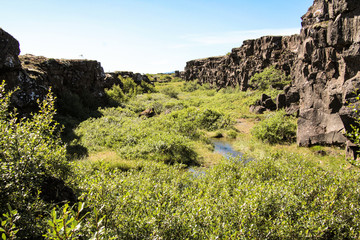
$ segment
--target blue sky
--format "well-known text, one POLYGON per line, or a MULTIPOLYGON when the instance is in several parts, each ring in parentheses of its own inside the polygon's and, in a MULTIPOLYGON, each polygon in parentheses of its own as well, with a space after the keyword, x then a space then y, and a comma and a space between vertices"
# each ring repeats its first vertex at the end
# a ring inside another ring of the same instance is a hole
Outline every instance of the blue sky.
POLYGON ((1 27, 15 37, 20 42, 21 54, 29 53, 54 58, 86 58, 100 61, 106 71, 131 71, 143 73, 169 72, 175 70, 183 70, 187 61, 194 59, 213 56, 224 55, 233 48, 241 46, 243 40, 259 37, 265 35, 287 35, 299 33, 301 25, 301 17, 312 4, 313 0, 183 0, 179 1, 167 0, 103 0, 99 1, 91 0, 1 0, 1 27))

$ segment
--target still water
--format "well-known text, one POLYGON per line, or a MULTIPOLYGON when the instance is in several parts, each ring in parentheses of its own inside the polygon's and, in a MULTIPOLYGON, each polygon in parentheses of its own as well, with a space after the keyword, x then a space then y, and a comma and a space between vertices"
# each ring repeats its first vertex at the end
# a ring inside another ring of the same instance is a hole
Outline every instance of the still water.
MULTIPOLYGON (((211 140, 214 145, 214 152, 223 155, 226 159, 230 160, 241 161, 244 163, 246 163, 253 159, 244 158, 243 153, 240 152, 235 150, 234 149, 230 142, 218 139, 213 139, 211 140)), ((192 172, 196 177, 206 174, 205 169, 203 168, 189 168, 188 171, 192 172)))
POLYGON ((227 159, 233 158, 234 159, 242 159, 243 155, 244 154, 240 152, 233 149, 233 146, 228 142, 220 140, 216 139, 218 140, 212 140, 212 142, 214 145, 214 152, 218 153, 222 155, 227 159))

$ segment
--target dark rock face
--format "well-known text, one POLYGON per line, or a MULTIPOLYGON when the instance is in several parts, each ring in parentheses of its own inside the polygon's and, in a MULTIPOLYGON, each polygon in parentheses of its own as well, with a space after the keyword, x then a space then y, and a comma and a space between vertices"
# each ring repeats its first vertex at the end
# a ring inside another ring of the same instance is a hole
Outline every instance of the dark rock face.
POLYGON ((7 82, 15 81, 14 85, 20 87, 20 91, 16 95, 17 99, 16 106, 21 109, 27 108, 31 109, 35 104, 37 99, 42 99, 51 87, 52 91, 60 98, 65 94, 71 94, 85 97, 90 95, 95 99, 100 99, 104 97, 104 82, 105 74, 99 62, 90 60, 76 60, 50 59, 39 56, 28 55, 18 56, 22 64, 22 68, 19 72, 19 77, 16 79, 7 79, 7 82))
MULTIPOLYGON (((351 130, 350 126, 353 122, 353 113, 348 107, 349 103, 355 102, 356 93, 360 88, 360 0, 315 0, 313 5, 302 18, 301 34, 288 37, 263 37, 259 39, 246 41, 240 48, 234 48, 230 54, 226 56, 195 60, 188 62, 182 75, 187 80, 198 79, 200 83, 210 83, 214 86, 220 87, 240 85, 243 90, 247 89, 249 79, 256 73, 271 65, 283 70, 287 75, 291 75, 293 80, 292 84, 284 89, 284 95, 278 96, 277 101, 277 108, 286 108, 287 113, 299 115, 297 141, 300 146, 307 146, 316 144, 333 145, 344 145, 347 140, 344 134, 345 130, 351 130)), ((256 108, 252 106, 252 110, 259 113, 264 111, 265 106, 261 104, 256 108)))
POLYGON ((198 79, 200 83, 209 83, 217 87, 235 86, 238 85, 245 91, 248 87, 248 82, 253 75, 262 71, 269 66, 275 66, 279 69, 284 70, 286 74, 290 74, 292 65, 295 60, 299 44, 299 36, 297 35, 283 37, 281 36, 270 36, 264 37, 254 40, 250 40, 244 41, 243 45, 239 48, 234 48, 231 53, 225 56, 215 57, 190 61, 186 65, 185 70, 181 75, 187 80, 193 80, 198 79))
POLYGON ((117 71, 115 72, 110 72, 105 74, 105 80, 104 87, 106 88, 110 88, 115 84, 120 86, 121 87, 122 87, 122 83, 119 79, 119 75, 120 76, 124 78, 132 78, 136 84, 142 84, 140 83, 145 82, 151 84, 152 84, 150 80, 147 75, 139 74, 141 73, 136 73, 125 71, 117 71))
POLYGON ((257 114, 261 114, 268 110, 269 111, 273 111, 277 109, 277 105, 271 98, 271 97, 263 93, 261 99, 257 101, 254 105, 250 106, 250 111, 257 114))
POLYGON ((19 42, 9 34, 0 28, 0 81, 7 79, 13 79, 17 78, 19 69, 21 68, 21 64, 19 59, 18 56, 20 52, 19 46, 19 42))
POLYGON ((313 5, 302 18, 302 29, 300 35, 300 40, 299 53, 294 65, 292 74, 294 79, 293 85, 298 89, 300 97, 300 113, 298 123, 298 136, 297 141, 299 145, 304 146, 316 144, 343 144, 347 141, 343 134, 345 130, 349 127, 351 116, 351 111, 347 108, 348 102, 354 102, 355 92, 360 85, 360 2, 355 0, 334 0, 330 1, 320 0, 316 0, 313 5))
MULTIPOLYGON (((74 100, 81 102, 82 106, 96 108, 106 102, 105 88, 110 88, 115 84, 122 86, 118 76, 129 77, 133 79, 135 83, 139 84, 143 81, 151 83, 148 77, 139 73, 125 72, 105 73, 99 62, 91 60, 76 60, 54 59, 38 56, 34 56, 29 54, 20 56, 19 42, 8 33, 0 29, 0 81, 5 80, 9 89, 20 88, 13 96, 12 103, 18 109, 20 113, 28 113, 36 110, 38 99, 42 100, 48 92, 50 86, 58 100, 58 105, 63 105, 74 100)), ((65 111, 70 107, 62 106, 57 106, 65 111)))

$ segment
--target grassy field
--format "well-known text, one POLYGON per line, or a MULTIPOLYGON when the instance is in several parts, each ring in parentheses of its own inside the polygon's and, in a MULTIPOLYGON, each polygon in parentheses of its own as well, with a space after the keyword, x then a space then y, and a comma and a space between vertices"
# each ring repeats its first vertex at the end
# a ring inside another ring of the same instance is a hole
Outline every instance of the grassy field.
MULTIPOLYGON (((5 194, 0 198, 2 205, 16 208, 7 212, 5 207, 1 208, 3 214, 1 230, 9 240, 16 235, 21 239, 43 236, 47 239, 306 239, 358 239, 360 235, 360 174, 357 168, 348 163, 345 158, 344 149, 316 146, 309 148, 300 148, 292 141, 296 119, 286 116, 281 112, 258 115, 249 112, 249 105, 255 102, 264 93, 275 97, 279 90, 250 91, 244 92, 231 88, 216 90, 207 85, 200 86, 194 82, 183 82, 178 79, 162 76, 163 80, 155 83, 155 88, 131 90, 125 93, 119 88, 108 91, 113 101, 111 107, 99 109, 100 116, 82 121, 73 132, 76 137, 69 145, 86 151, 89 156, 81 157, 72 156, 70 166, 64 162, 54 162, 60 160, 65 161, 65 146, 59 146, 56 136, 53 143, 47 143, 48 136, 37 131, 45 145, 40 149, 34 148, 24 153, 30 160, 42 155, 49 160, 45 168, 39 163, 43 170, 40 175, 48 168, 56 173, 60 171, 66 173, 65 182, 74 189, 80 202, 72 206, 46 203, 34 194, 34 189, 26 189, 26 182, 16 176, 23 176, 15 169, 23 169, 22 160, 17 164, 12 160, 2 168, 9 167, 9 171, 0 171, 6 185, 0 185, 5 194), (211 140, 215 136, 232 143, 234 148, 254 160, 247 163, 238 159, 227 159, 215 152, 211 140), (22 190, 7 192, 5 187, 14 186, 15 180, 23 184, 22 190), (279 142, 278 129, 285 134, 286 143, 279 142), (145 110, 155 113, 150 118, 139 114, 145 110), (267 137, 269 132, 275 136, 267 137), (66 165, 66 171, 61 170, 66 165)), ((40 114, 33 128, 30 121, 23 126, 30 126, 29 130, 21 132, 22 136, 34 136, 32 131, 40 126, 45 130, 52 125, 51 114, 45 118, 40 114)), ((4 138, 15 139, 10 131, 3 132, 1 147, 10 151, 18 148, 8 148, 8 141, 4 138)), ((2 128, 7 128, 6 117, 1 117, 2 128)), ((30 173, 26 172, 32 179, 38 179, 30 167, 30 173)), ((27 141, 21 141, 24 146, 30 146, 27 141)), ((130 86, 137 86, 127 80, 130 86)))
MULTIPOLYGON (((218 91, 207 86, 201 86, 193 82, 185 82, 177 80, 155 84, 155 92, 135 96, 120 107, 102 110, 103 117, 99 119, 92 119, 81 124, 76 131, 81 137, 79 142, 90 150, 89 160, 93 161, 100 152, 104 154, 108 151, 118 163, 123 161, 124 165, 138 167, 131 161, 145 158, 139 154, 135 157, 127 157, 127 153, 136 151, 137 143, 129 144, 124 143, 119 147, 114 145, 125 139, 119 137, 127 134, 134 138, 136 129, 142 129, 141 133, 148 132, 138 138, 150 138, 146 141, 160 142, 166 139, 168 134, 177 133, 172 139, 182 136, 183 138, 179 143, 186 145, 188 151, 193 151, 195 158, 187 160, 189 164, 192 160, 196 164, 211 166, 218 162, 221 157, 213 153, 211 145, 208 139, 221 135, 226 140, 231 140, 235 149, 250 157, 260 159, 270 155, 282 153, 290 153, 297 154, 327 169, 351 168, 344 155, 344 149, 317 146, 310 148, 298 148, 295 143, 279 144, 269 144, 255 138, 251 133, 254 126, 269 116, 269 112, 262 115, 256 115, 249 112, 249 105, 255 102, 264 93, 274 97, 280 92, 279 90, 251 91, 243 92, 238 89, 230 88, 222 89, 218 91), (138 114, 144 110, 153 108, 156 114, 153 118, 139 118, 138 114), (207 114, 203 111, 214 111, 197 123, 193 115, 207 114), (156 132, 160 137, 156 139, 152 135, 156 132), (118 149, 123 148, 125 144, 127 152, 118 149), (118 126, 122 126, 127 125, 120 131, 118 126), (97 142, 95 135, 102 140, 97 142), (116 130, 108 126, 115 126, 116 130), (96 134, 92 132, 95 128, 96 134)), ((142 143, 143 150, 146 144, 142 143)), ((158 148, 154 146, 153 150, 158 148)), ((162 146, 165 148, 170 146, 162 146)))

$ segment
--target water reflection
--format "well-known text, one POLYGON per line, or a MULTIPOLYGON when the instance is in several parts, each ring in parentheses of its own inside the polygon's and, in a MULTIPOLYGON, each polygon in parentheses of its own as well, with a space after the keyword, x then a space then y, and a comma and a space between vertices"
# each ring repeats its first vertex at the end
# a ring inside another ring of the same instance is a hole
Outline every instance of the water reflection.
POLYGON ((215 148, 213 151, 222 155, 227 159, 233 158, 234 159, 242 159, 244 154, 233 149, 232 145, 228 142, 220 140, 216 139, 218 140, 212 140, 213 143, 215 148))
MULTIPOLYGON (((233 147, 230 142, 218 139, 215 139, 211 140, 214 145, 214 152, 222 155, 228 160, 232 160, 240 162, 242 162, 245 164, 252 160, 253 159, 248 158, 244 158, 244 154, 240 152, 233 149, 233 147)), ((203 168, 190 168, 187 170, 193 174, 193 176, 198 177, 202 176, 206 174, 206 170, 203 168)))

